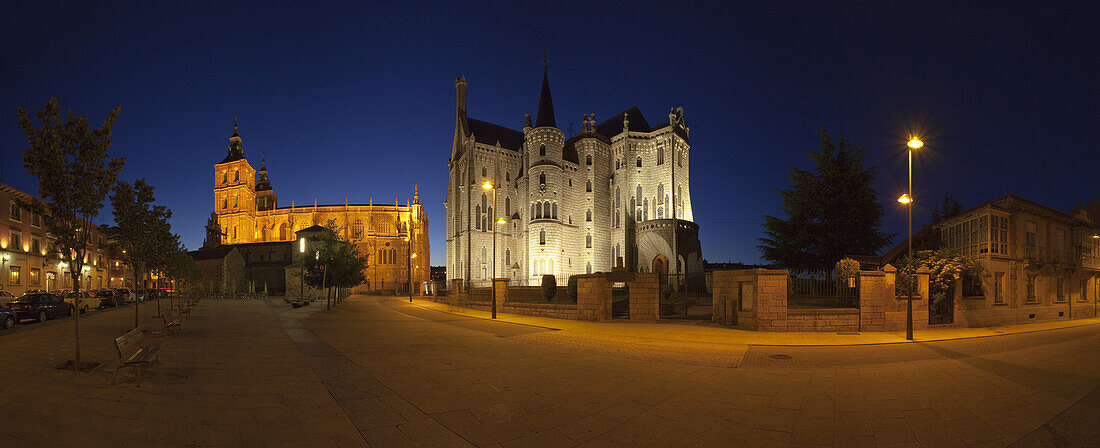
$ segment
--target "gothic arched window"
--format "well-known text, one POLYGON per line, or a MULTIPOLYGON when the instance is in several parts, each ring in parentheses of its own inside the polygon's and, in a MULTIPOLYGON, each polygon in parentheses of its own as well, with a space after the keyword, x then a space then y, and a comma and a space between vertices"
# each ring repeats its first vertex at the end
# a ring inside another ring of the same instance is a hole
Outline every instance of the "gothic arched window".
POLYGON ((224 184, 228 182, 228 172, 224 172, 223 175, 222 183, 224 184))
POLYGON ((391 249, 390 252, 390 259, 392 263, 395 259, 396 261, 396 249, 391 249))
POLYGON ((586 163, 585 163, 586 165, 591 166, 592 164, 592 156, 589 154, 590 155, 586 155, 586 160, 585 158, 586 163))
POLYGON ((592 213, 591 209, 590 209, 586 211, 586 222, 591 222, 592 220, 592 213))
POLYGON ((476 204, 475 209, 475 227, 478 231, 482 228, 481 225, 482 215, 481 210, 481 206, 476 204))
POLYGON ((619 187, 616 187, 615 196, 615 207, 617 208, 621 206, 621 193, 619 187))
POLYGON ((664 196, 664 192, 663 183, 659 183, 657 187, 657 198, 658 204, 664 205, 664 201, 663 200, 664 196))
POLYGON ((642 159, 639 155, 636 159, 636 166, 638 167, 642 167, 642 159))
POLYGON ((553 203, 552 204, 552 218, 554 219, 558 219, 558 210, 557 203, 555 202, 553 203))
POLYGON ((586 266, 586 274, 591 274, 592 272, 592 267, 590 262, 588 262, 586 266))
POLYGON ((547 219, 551 219, 553 216, 551 212, 551 203, 548 201, 544 202, 543 203, 543 217, 547 219))
POLYGON ((279 236, 280 240, 287 240, 287 236, 288 226, 286 223, 284 223, 280 225, 279 236))
POLYGON ((643 220, 649 219, 648 218, 648 198, 644 198, 643 201, 643 211, 642 216, 643 214, 643 220))
POLYGON ((660 165, 664 163, 664 148, 662 147, 658 147, 657 150, 657 165, 660 165))
POLYGON ((506 249, 505 258, 505 265, 509 265, 510 263, 510 249, 506 249))
POLYGON ((505 214, 507 216, 511 216, 510 199, 511 198, 507 197, 505 199, 505 203, 506 207, 505 214))
POLYGON ((586 237, 586 248, 592 248, 592 238, 591 234, 588 234, 586 237))
POLYGON ((545 185, 546 183, 546 178, 545 173, 540 173, 539 178, 539 184, 541 185, 545 185))
POLYGON ((540 156, 545 156, 546 154, 546 146, 544 145, 540 145, 540 156))
POLYGON ((530 218, 528 219, 536 219, 536 204, 532 202, 530 209, 530 218))
POLYGON ((356 219, 352 226, 352 238, 358 239, 362 237, 364 228, 363 223, 361 219, 356 219))
POLYGON ((240 179, 240 171, 238 170, 235 171, 234 181, 239 181, 240 179))
POLYGON ((546 243, 546 234, 545 230, 541 230, 539 236, 539 244, 541 245, 545 245, 546 243))
POLYGON ((589 181, 586 181, 586 192, 592 192, 592 183, 589 179, 589 181))

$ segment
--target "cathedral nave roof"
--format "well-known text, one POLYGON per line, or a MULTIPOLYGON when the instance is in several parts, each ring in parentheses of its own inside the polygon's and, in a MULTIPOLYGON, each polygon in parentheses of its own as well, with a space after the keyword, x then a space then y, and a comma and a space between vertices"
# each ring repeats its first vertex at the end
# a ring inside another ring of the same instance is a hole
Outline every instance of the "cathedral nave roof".
POLYGON ((521 151, 524 141, 524 136, 522 132, 491 123, 471 118, 466 118, 469 130, 474 136, 477 142, 489 145, 494 145, 499 142, 501 147, 518 152, 521 151))

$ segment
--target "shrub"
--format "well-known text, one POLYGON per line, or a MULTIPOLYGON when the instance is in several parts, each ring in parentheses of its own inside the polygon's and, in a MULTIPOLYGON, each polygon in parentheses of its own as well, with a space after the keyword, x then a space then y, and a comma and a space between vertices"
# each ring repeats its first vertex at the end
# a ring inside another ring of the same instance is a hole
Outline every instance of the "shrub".
POLYGON ((568 295, 570 299, 573 303, 576 303, 578 299, 578 282, 575 274, 568 277, 567 283, 567 287, 568 295))
POLYGON ((857 277, 859 276, 860 268, 859 262, 850 258, 844 258, 837 262, 834 269, 834 277, 839 280, 857 277))
POLYGON ((541 289, 543 297, 548 301, 552 300, 555 296, 557 291, 556 279, 554 275, 547 274, 542 277, 541 289))

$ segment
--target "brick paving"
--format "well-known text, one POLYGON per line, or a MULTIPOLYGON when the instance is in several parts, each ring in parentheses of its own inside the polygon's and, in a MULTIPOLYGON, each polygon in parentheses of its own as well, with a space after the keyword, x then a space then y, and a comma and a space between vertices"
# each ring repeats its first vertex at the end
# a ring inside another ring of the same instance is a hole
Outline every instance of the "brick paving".
MULTIPOLYGON (((663 324, 606 324, 602 327, 533 325, 491 321, 446 313, 391 298, 356 296, 329 313, 315 306, 293 309, 277 301, 203 301, 178 336, 146 336, 164 342, 161 365, 152 368, 141 389, 128 382, 108 388, 109 368, 115 356, 111 339, 127 330, 133 314, 129 307, 83 318, 85 358, 109 364, 85 375, 51 368, 69 357, 72 324, 65 321, 32 324, 0 337, 0 446, 468 446, 491 447, 633 446, 645 447, 874 446, 1045 446, 1095 440, 1094 425, 1080 423, 1097 413, 1100 370, 1100 326, 1089 325, 1031 333, 949 341, 850 347, 755 346, 724 342, 712 332, 732 330, 663 324), (683 339, 695 331, 702 343, 683 339)), ((142 324, 159 329, 146 306, 142 324)))

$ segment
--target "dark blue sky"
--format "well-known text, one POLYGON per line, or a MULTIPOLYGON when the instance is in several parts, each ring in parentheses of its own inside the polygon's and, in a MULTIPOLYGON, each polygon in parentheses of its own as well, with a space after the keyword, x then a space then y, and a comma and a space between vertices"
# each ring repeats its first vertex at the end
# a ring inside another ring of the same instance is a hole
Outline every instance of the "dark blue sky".
POLYGON ((158 189, 158 199, 174 211, 173 227, 190 249, 201 245, 204 223, 212 208, 212 165, 224 157, 236 110, 246 154, 256 167, 264 153, 280 203, 406 201, 417 181, 431 220, 432 264, 444 264, 444 198, 454 122, 454 77, 463 73, 469 81, 469 115, 519 129, 524 113, 536 112, 543 48, 549 46, 551 82, 559 125, 579 129, 582 112, 595 112, 599 121, 637 104, 652 123, 663 121, 670 106, 683 106, 692 134, 692 194, 706 259, 757 262, 761 215, 781 213, 776 188, 786 187, 788 166, 809 167, 805 152, 816 147, 815 131, 822 126, 868 148, 867 163, 880 167, 876 187, 886 210, 886 232, 905 233, 904 213, 894 201, 905 187, 904 141, 909 129, 920 129, 928 146, 916 157, 915 186, 917 226, 947 190, 958 194, 966 208, 1011 192, 1066 210, 1097 196, 1100 40, 1096 3, 1048 2, 987 5, 983 2, 862 2, 845 7, 836 2, 684 5, 680 2, 604 5, 600 2, 507 2, 475 8, 472 2, 376 6, 363 2, 315 6, 311 3, 147 6, 60 5, 54 2, 17 2, 0 14, 0 141, 3 151, 3 182, 34 193, 37 185, 20 166, 26 141, 17 124, 16 107, 39 110, 50 96, 99 123, 112 106, 122 104, 111 153, 127 158, 124 179, 147 177, 158 189))

